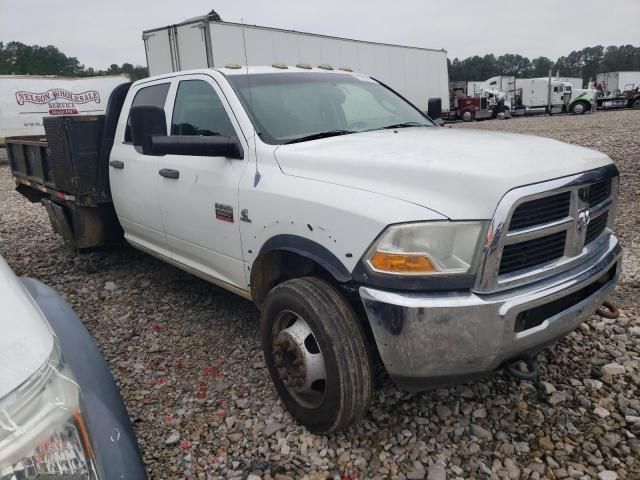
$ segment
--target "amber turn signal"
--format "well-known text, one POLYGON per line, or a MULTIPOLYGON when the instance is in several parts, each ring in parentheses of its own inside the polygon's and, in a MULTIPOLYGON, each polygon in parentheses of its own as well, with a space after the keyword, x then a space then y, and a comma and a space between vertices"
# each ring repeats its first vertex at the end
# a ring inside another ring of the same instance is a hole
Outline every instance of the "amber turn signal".
POLYGON ((427 273, 436 271, 436 268, 428 257, 420 254, 405 254, 389 253, 376 251, 369 261, 372 267, 379 271, 383 271, 391 273, 427 273))

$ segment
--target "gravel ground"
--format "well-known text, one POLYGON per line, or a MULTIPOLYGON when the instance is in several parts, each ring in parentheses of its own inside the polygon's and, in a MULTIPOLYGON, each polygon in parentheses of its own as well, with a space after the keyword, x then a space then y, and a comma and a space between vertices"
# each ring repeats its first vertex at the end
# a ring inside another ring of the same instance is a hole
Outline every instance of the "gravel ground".
POLYGON ((605 320, 596 315, 540 358, 542 375, 538 385, 510 381, 500 373, 475 383, 419 394, 408 394, 388 385, 378 391, 368 417, 338 436, 314 436, 292 421, 277 397, 262 360, 258 331, 259 316, 253 305, 133 249, 124 249, 75 257, 65 249, 61 239, 53 234, 45 211, 15 193, 7 165, 0 167, 0 252, 18 274, 34 277, 52 286, 68 300, 94 336, 115 375, 136 429, 150 478, 323 478, 336 475, 357 477, 442 480, 446 478, 598 478, 602 480, 640 478, 640 323, 638 307, 640 288, 640 175, 637 163, 640 157, 640 112, 626 111, 588 115, 489 121, 453 127, 493 129, 548 136, 599 149, 618 161, 622 174, 617 231, 626 248, 625 272, 614 299, 623 312, 617 321, 605 320))

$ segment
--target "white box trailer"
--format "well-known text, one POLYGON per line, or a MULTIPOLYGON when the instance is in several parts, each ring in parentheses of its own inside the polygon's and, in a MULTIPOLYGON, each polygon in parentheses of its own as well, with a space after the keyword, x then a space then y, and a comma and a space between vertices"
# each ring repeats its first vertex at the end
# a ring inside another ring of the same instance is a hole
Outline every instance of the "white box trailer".
POLYGON ((597 84, 602 84, 605 90, 612 92, 618 91, 623 92, 633 90, 638 87, 640 87, 640 71, 619 71, 615 72, 606 72, 597 74, 596 81, 597 84))
POLYGON ((213 21, 204 16, 178 24, 145 31, 143 37, 150 75, 197 68, 222 67, 229 63, 254 66, 281 63, 293 66, 302 62, 314 66, 328 64, 336 68, 344 67, 369 75, 390 86, 423 110, 427 110, 429 98, 441 98, 443 110, 448 110, 449 104, 447 56, 446 51, 363 41, 259 26, 213 21))
POLYGON ((42 120, 44 116, 104 114, 110 94, 117 85, 131 81, 126 75, 86 77, 71 77, 16 75, 1 75, 0 80, 0 144, 4 144, 4 138, 13 136, 44 135, 42 120))

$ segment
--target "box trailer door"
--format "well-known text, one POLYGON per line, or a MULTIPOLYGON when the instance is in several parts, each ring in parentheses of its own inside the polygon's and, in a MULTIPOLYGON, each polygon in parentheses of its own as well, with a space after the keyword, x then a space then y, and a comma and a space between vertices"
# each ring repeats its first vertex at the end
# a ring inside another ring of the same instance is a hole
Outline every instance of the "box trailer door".
POLYGON ((172 44, 171 27, 166 28, 149 32, 143 34, 143 38, 149 71, 150 76, 171 72, 175 70, 172 48, 172 44))
POLYGON ((176 34, 177 54, 180 70, 187 70, 201 68, 206 68, 211 65, 208 43, 208 24, 204 22, 194 24, 189 24, 181 25, 176 27, 176 34))

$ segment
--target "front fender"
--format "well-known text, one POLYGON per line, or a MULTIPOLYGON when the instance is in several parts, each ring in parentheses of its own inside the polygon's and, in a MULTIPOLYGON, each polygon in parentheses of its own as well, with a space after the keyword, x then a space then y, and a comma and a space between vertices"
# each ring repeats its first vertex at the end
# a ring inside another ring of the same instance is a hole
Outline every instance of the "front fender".
POLYGON ((267 240, 261 249, 259 257, 275 250, 294 252, 315 262, 329 272, 338 282, 345 283, 352 279, 351 273, 347 270, 345 266, 330 250, 316 242, 307 238, 294 235, 284 234, 280 234, 267 240))
POLYGON ((240 189, 239 210, 247 210, 247 218, 240 222, 243 256, 246 267, 248 287, 254 262, 266 250, 279 248, 294 251, 312 259, 321 265, 340 281, 348 281, 359 259, 388 224, 418 221, 447 219, 441 215, 424 207, 384 195, 320 181, 286 175, 276 166, 272 168, 261 166, 261 180, 254 186, 252 177, 240 189))

